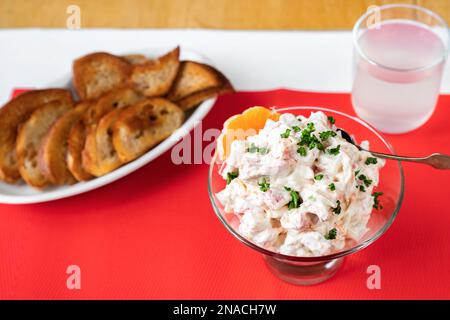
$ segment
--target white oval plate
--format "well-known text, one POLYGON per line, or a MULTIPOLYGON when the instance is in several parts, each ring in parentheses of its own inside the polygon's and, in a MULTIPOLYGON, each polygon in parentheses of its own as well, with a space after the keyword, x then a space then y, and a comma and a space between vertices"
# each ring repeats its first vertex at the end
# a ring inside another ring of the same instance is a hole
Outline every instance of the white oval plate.
MULTIPOLYGON (((123 177, 147 164, 168 150, 178 142, 182 137, 190 132, 198 122, 204 118, 214 105, 216 98, 211 98, 200 104, 187 118, 181 127, 169 137, 137 159, 105 175, 86 182, 79 182, 73 185, 48 188, 41 191, 30 187, 23 183, 19 184, 7 184, 0 181, 0 203, 11 204, 24 204, 45 202, 64 198, 83 193, 100 187, 106 185, 123 177)), ((212 65, 210 60, 194 51, 182 48, 180 55, 180 60, 191 60, 212 65)), ((145 50, 137 50, 131 53, 140 53, 150 57, 156 57, 169 51, 174 48, 156 48, 145 50)), ((70 82, 71 75, 67 74, 65 77, 61 77, 61 80, 50 84, 46 87, 67 87, 70 82)))

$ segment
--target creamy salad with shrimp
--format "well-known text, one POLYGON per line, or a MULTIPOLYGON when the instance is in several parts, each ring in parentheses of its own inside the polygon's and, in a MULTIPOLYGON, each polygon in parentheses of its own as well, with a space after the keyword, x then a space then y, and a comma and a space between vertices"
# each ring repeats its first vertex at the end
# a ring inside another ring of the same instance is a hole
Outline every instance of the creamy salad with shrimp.
MULTIPOLYGON (((319 111, 311 113, 309 118, 286 113, 281 115, 278 121, 267 120, 265 126, 258 134, 250 136, 243 140, 232 141, 230 152, 221 170, 221 175, 227 182, 226 188, 216 194, 226 213, 236 214, 240 221, 238 231, 241 235, 254 243, 267 249, 287 255, 308 257, 326 255, 343 249, 347 240, 359 241, 367 231, 367 225, 373 208, 381 209, 378 198, 382 193, 372 191, 379 184, 379 171, 385 165, 385 160, 373 157, 369 152, 361 151, 341 137, 333 118, 319 111)), ((370 144, 364 140, 360 145, 368 151, 370 144)))

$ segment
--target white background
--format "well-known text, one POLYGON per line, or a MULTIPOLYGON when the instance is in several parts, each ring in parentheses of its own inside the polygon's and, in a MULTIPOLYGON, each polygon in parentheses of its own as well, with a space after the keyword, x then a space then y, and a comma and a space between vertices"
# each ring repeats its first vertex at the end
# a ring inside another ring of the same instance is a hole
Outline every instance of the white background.
MULTIPOLYGON (((12 87, 27 87, 42 88, 70 73, 72 60, 80 56, 95 51, 106 51, 117 54, 138 52, 146 48, 181 45, 197 51, 211 59, 216 66, 227 75, 238 90, 263 90, 283 87, 315 91, 342 92, 349 92, 351 88, 352 37, 350 31, 223 31, 182 29, 178 30, 124 30, 118 29, 100 30, 86 30, 24 29, 20 30, 0 30, 0 105, 8 100, 12 87)), ((450 93, 450 63, 447 64, 442 87, 442 93, 450 93)))

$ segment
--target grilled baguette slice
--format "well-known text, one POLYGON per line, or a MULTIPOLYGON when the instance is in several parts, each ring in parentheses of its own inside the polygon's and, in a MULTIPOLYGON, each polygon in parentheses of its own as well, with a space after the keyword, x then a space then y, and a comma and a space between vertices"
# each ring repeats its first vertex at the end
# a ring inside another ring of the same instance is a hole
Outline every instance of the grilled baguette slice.
POLYGON ((74 125, 71 129, 67 141, 68 145, 66 162, 67 160, 67 166, 69 170, 76 180, 81 181, 86 181, 92 179, 93 177, 90 173, 85 170, 82 164, 82 151, 84 147, 86 139, 86 127, 80 118, 74 125))
POLYGON ((130 81, 134 88, 144 95, 148 97, 165 95, 169 91, 176 76, 180 65, 179 58, 179 46, 177 48, 155 60, 151 60, 145 63, 134 65, 131 75, 130 81))
POLYGON ((125 85, 129 78, 131 70, 131 65, 123 58, 104 52, 97 52, 82 57, 74 61, 73 66, 73 84, 80 99, 84 100, 97 98, 105 93, 125 85))
MULTIPOLYGON (((105 95, 97 101, 97 103, 89 108, 83 120, 85 128, 86 137, 81 157, 82 159, 82 165, 86 171, 95 176, 99 176, 104 174, 105 170, 99 167, 97 150, 99 146, 96 136, 97 129, 101 119, 112 111, 135 103, 142 99, 142 96, 134 90, 130 88, 120 88, 105 95)), ((102 146, 106 148, 108 146, 102 146)))
POLYGON ((221 73, 219 71, 208 65, 192 61, 183 61, 181 63, 177 77, 170 91, 167 96, 169 100, 173 101, 179 105, 184 110, 190 109, 206 99, 221 93, 233 91, 233 88, 227 78, 221 73))
POLYGON ((124 163, 131 161, 142 155, 148 150, 172 134, 182 124, 184 117, 184 113, 178 106, 166 99, 160 98, 149 98, 131 106, 125 108, 121 111, 113 128, 113 144, 120 160, 124 163))
POLYGON ((16 182, 20 178, 20 174, 17 165, 16 142, 18 127, 29 118, 33 112, 43 105, 52 101, 60 101, 63 103, 72 104, 72 97, 70 91, 62 89, 46 89, 44 90, 37 90, 26 92, 13 99, 0 109, 0 179, 7 182, 12 183, 16 182))
MULTIPOLYGON (((88 136, 95 144, 95 151, 96 153, 95 158, 96 162, 94 166, 89 166, 90 172, 96 176, 101 176, 112 171, 121 166, 122 162, 119 158, 114 148, 112 141, 112 132, 114 124, 117 120, 119 113, 123 110, 119 109, 114 109, 100 120, 96 128, 95 135, 88 136)), ((90 148, 89 140, 87 140, 86 148, 90 148)))
POLYGON ((55 185, 71 184, 76 181, 74 177, 69 170, 66 161, 68 146, 68 138, 70 131, 76 122, 82 117, 84 113, 91 104, 88 102, 81 102, 73 109, 67 112, 54 123, 44 138, 39 151, 39 157, 38 159, 40 168, 46 179, 55 185))
POLYGON ((73 107, 72 102, 62 101, 54 101, 44 105, 33 112, 27 121, 23 123, 19 129, 16 144, 16 149, 19 171, 23 179, 30 185, 37 188, 42 188, 48 185, 49 183, 42 171, 40 169, 38 163, 38 153, 44 137, 56 120, 73 107))

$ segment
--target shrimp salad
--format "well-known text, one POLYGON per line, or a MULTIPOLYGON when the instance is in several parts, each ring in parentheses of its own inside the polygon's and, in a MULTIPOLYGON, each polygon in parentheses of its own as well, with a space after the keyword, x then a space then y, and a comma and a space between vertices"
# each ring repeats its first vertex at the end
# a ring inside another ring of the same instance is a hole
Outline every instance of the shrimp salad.
MULTIPOLYGON (((379 208, 378 196, 383 193, 372 191, 379 184, 379 170, 385 165, 385 160, 373 157, 369 152, 362 151, 342 138, 334 123, 335 119, 320 112, 311 112, 310 118, 286 113, 281 115, 278 121, 268 120, 258 134, 250 136, 243 140, 234 140, 231 145, 230 153, 222 168, 221 175, 227 182, 226 188, 216 194, 226 213, 235 214, 239 219, 238 233, 254 243, 267 249, 287 255, 308 257, 326 255, 343 249, 347 240, 359 241, 367 231, 367 225, 373 208, 379 208)), ((368 151, 369 144, 366 140, 359 145, 368 151)))

